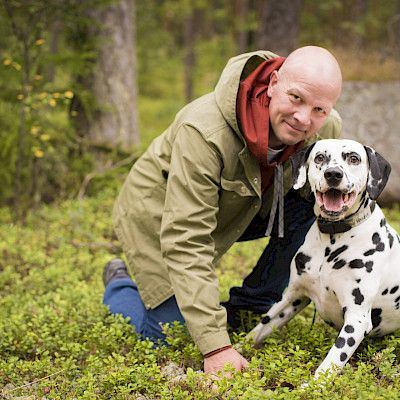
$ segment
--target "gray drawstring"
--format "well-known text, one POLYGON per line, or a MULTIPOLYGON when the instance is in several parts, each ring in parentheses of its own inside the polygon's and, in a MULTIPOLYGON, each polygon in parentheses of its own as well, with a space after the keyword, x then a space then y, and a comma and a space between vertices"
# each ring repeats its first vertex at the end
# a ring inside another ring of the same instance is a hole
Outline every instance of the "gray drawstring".
POLYGON ((282 164, 277 164, 275 173, 274 178, 274 185, 273 200, 267 229, 264 236, 270 236, 273 228, 275 217, 278 208, 278 237, 283 239, 284 235, 284 199, 283 176, 283 168, 282 164))

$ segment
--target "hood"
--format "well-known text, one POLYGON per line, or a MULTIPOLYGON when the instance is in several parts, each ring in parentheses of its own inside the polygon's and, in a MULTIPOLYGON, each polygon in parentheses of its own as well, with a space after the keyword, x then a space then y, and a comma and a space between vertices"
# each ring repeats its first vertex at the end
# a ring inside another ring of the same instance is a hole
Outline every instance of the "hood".
POLYGON ((241 136, 237 120, 236 111, 236 101, 240 80, 247 77, 254 69, 264 61, 278 56, 272 52, 259 50, 255 52, 247 53, 234 57, 229 60, 222 73, 214 91, 217 104, 225 119, 234 131, 241 136))

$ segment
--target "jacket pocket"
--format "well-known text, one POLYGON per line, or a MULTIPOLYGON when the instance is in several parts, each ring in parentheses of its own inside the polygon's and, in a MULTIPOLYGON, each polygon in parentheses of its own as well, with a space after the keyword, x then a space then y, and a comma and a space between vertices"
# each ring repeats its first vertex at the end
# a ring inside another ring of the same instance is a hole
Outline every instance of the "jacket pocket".
POLYGON ((248 188, 244 182, 240 180, 233 180, 235 181, 228 180, 221 176, 221 186, 224 191, 233 192, 235 192, 231 194, 235 194, 241 197, 255 196, 255 194, 252 190, 248 188))

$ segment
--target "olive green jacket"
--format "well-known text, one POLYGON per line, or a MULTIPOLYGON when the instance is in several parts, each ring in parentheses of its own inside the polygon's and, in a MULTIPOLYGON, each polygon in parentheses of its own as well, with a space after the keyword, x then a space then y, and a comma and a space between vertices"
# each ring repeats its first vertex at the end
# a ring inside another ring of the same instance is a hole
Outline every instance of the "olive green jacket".
MULTIPOLYGON (((251 154, 239 129, 236 117, 236 97, 240 79, 246 76, 266 59, 277 57, 273 53, 260 51, 233 57, 227 64, 213 92, 203 96, 184 107, 176 116, 174 121, 151 145, 133 166, 116 201, 113 213, 114 226, 127 258, 129 267, 134 276, 146 308, 154 308, 174 295, 193 339, 203 355, 231 343, 226 328, 226 310, 220 305, 218 281, 215 271, 215 266, 220 258, 242 234, 253 218, 260 211, 267 215, 271 206, 273 187, 269 200, 262 206, 260 169, 255 157, 251 154)), ((341 119, 334 110, 315 139, 338 137, 341 129, 341 119)), ((284 164, 284 188, 286 193, 292 185, 290 162, 284 164)))

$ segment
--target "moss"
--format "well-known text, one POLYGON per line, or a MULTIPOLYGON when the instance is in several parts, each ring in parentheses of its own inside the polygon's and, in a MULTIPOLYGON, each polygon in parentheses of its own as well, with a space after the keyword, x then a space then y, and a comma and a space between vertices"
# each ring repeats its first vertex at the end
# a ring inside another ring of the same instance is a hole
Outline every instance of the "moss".
MULTIPOLYGON (((379 340, 365 340, 341 374, 322 385, 310 380, 316 368, 325 356, 335 339, 336 333, 319 319, 312 326, 313 306, 309 307, 280 331, 268 338, 263 350, 255 350, 245 343, 243 349, 245 355, 251 362, 247 371, 235 374, 231 379, 223 378, 214 384, 201 372, 202 358, 184 326, 165 326, 170 346, 154 349, 150 342, 139 340, 134 330, 122 317, 109 315, 107 309, 101 304, 103 289, 101 275, 103 266, 119 249, 112 232, 110 216, 114 195, 114 190, 100 192, 95 198, 44 206, 27 216, 26 224, 12 224, 9 212, 5 209, 0 210, 1 227, 0 232, 0 292, 0 388, 3 399, 29 395, 33 398, 74 399, 308 399, 396 399, 400 397, 399 367, 395 360, 400 351, 400 331, 379 340), (306 381, 310 382, 306 388, 301 385, 306 381)), ((222 297, 226 297, 229 287, 240 282, 243 276, 248 273, 265 244, 263 241, 235 245, 219 264, 222 297)), ((393 209, 387 214, 390 221, 399 219, 398 209, 393 209)), ((234 342, 242 341, 244 334, 232 334, 234 342)))

